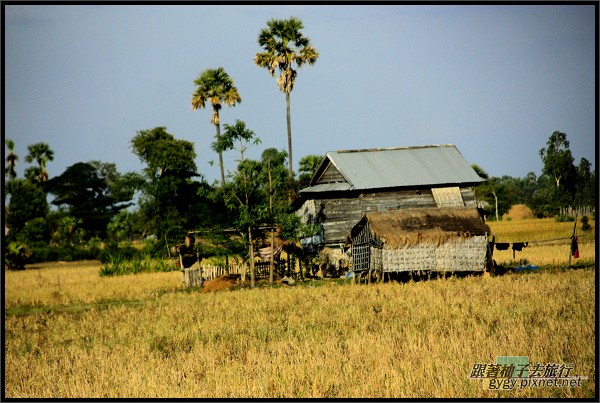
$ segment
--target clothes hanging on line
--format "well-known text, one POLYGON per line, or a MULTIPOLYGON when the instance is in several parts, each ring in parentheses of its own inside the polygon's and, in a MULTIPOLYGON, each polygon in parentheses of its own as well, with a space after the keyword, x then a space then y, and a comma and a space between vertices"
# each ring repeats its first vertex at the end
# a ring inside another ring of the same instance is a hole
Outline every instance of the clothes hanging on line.
POLYGON ((518 243, 513 243, 512 248, 514 250, 518 251, 522 251, 522 249, 528 246, 528 242, 516 242, 518 243))
POLYGON ((522 249, 528 246, 528 242, 517 242, 512 244, 513 255, 513 259, 515 259, 515 251, 522 251, 522 249))
POLYGON ((575 258, 579 258, 579 251, 577 238, 579 238, 576 236, 572 236, 571 249, 572 256, 575 258))
POLYGON ((508 250, 510 243, 496 243, 495 245, 497 250, 501 251, 506 250, 508 250))

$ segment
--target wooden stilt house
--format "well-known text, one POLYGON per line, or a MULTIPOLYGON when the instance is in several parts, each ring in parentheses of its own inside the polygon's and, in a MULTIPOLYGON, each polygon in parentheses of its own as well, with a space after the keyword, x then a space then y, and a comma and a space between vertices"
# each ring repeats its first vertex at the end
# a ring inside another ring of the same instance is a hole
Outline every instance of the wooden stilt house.
POLYGON ((317 252, 324 247, 336 248, 345 242, 352 229, 365 213, 412 208, 476 208, 474 187, 484 181, 472 168, 453 144, 381 149, 353 150, 328 152, 319 166, 308 187, 300 191, 297 212, 304 223, 316 225, 320 230, 317 234, 301 239, 302 247, 309 252, 317 252))
POLYGON ((419 271, 456 272, 482 271, 486 268, 489 227, 482 221, 477 209, 455 208, 441 208, 437 209, 410 209, 367 213, 353 228, 350 235, 352 254, 352 268, 357 273, 368 271, 379 273, 419 271))

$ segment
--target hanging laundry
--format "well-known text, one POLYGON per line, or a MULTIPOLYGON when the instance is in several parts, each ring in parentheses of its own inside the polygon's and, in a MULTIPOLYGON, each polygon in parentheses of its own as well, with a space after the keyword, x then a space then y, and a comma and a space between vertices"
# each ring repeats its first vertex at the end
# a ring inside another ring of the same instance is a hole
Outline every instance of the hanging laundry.
POLYGON ((517 242, 519 243, 513 243, 512 248, 512 249, 518 251, 522 251, 522 249, 528 246, 528 242, 517 242))
POLYGON ((528 242, 518 242, 512 244, 513 255, 513 259, 515 259, 515 251, 522 251, 522 249, 528 246, 528 242))
POLYGON ((579 258, 579 252, 578 245, 577 236, 572 236, 571 249, 572 256, 575 258, 579 258))
POLYGON ((496 249, 500 251, 507 250, 509 248, 510 244, 508 243, 496 243, 496 249))

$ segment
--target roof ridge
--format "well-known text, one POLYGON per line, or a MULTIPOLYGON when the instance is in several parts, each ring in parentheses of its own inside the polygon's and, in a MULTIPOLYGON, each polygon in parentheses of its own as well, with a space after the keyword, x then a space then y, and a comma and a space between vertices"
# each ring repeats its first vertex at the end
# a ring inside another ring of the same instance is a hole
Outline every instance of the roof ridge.
POLYGON ((457 147, 453 144, 448 144, 436 144, 428 145, 412 146, 396 147, 380 148, 360 149, 340 150, 334 151, 330 152, 343 153, 367 152, 386 151, 402 150, 415 149, 431 148, 446 147, 457 147))

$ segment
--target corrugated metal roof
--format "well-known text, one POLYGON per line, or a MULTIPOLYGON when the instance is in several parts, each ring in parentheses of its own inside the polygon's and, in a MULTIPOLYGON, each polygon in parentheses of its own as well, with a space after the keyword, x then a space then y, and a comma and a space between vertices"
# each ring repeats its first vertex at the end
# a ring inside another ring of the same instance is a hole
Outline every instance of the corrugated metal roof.
POLYGON ((468 183, 475 184, 483 181, 472 168, 453 144, 386 149, 354 150, 328 152, 309 188, 303 189, 301 193, 335 190, 348 190, 341 187, 341 183, 335 183, 340 189, 333 189, 318 183, 320 172, 328 166, 329 162, 337 168, 347 181, 352 190, 372 189, 394 187, 411 187, 423 185, 435 185, 468 183))

